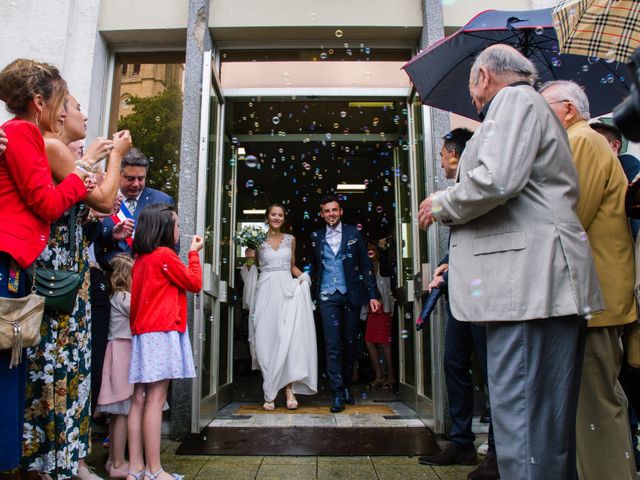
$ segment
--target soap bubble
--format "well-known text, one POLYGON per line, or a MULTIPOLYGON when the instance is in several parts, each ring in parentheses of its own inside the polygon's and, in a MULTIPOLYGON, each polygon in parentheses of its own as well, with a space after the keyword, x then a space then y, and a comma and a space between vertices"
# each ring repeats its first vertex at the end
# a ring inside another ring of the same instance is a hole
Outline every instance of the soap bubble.
POLYGON ((535 31, 535 34, 540 35, 542 35, 544 32, 544 27, 541 26, 537 26, 534 31, 535 31))
POLYGON ((245 160, 245 165, 250 168, 255 168, 257 164, 257 158, 253 155, 247 155, 246 159, 245 160))
POLYGON ((485 286, 483 280, 479 278, 476 278, 470 282, 469 286, 471 294, 473 297, 478 298, 482 296, 485 292, 485 286))

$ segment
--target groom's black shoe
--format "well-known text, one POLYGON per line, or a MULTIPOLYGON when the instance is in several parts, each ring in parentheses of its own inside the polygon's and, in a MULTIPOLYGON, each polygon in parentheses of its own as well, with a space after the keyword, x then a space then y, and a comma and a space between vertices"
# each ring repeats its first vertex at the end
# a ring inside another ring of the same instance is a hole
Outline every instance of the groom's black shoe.
POLYGON ((337 394, 338 395, 334 395, 332 404, 330 408, 330 412, 334 413, 338 413, 344 410, 344 403, 343 398, 341 395, 337 394))
POLYGON ((345 388, 344 391, 344 403, 350 405, 354 405, 355 403, 354 397, 352 395, 349 388, 345 388))

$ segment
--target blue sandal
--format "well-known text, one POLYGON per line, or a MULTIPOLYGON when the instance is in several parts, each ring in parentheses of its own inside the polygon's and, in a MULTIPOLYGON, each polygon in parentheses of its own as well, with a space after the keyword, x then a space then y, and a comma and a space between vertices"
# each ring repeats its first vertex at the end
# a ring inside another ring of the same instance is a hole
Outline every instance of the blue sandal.
MULTIPOLYGON (((144 475, 152 480, 156 480, 164 471, 162 467, 160 470, 155 473, 150 473, 152 472, 146 471, 145 470, 144 475)), ((184 476, 175 473, 171 473, 173 474, 169 474, 173 477, 174 480, 184 480, 184 476)), ((140 480, 137 477, 136 480, 140 480)))

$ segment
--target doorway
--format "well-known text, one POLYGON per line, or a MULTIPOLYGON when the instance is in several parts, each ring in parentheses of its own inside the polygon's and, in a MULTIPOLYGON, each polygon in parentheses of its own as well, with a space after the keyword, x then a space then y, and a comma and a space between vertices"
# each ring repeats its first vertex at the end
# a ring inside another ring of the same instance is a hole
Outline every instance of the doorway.
MULTIPOLYGON (((434 391, 440 387, 433 379, 432 344, 438 341, 437 324, 415 335, 414 322, 419 310, 423 281, 430 273, 428 239, 419 232, 415 221, 418 202, 426 195, 426 173, 433 161, 422 153, 422 108, 415 99, 397 96, 364 94, 356 89, 324 95, 284 96, 280 93, 224 98, 214 70, 204 79, 211 82, 207 117, 202 123, 203 139, 199 177, 207 179, 200 196, 199 221, 207 239, 205 257, 205 288, 201 301, 196 303, 194 334, 199 377, 195 388, 193 433, 199 432, 214 419, 235 414, 228 409, 238 403, 262 403, 261 374, 251 371, 247 337, 248 314, 242 307, 242 284, 239 272, 245 261, 241 249, 233 244, 233 234, 241 224, 264 222, 264 209, 272 202, 282 203, 287 211, 289 232, 297 238, 296 264, 302 269, 310 267, 311 232, 324 226, 318 215, 320 197, 332 193, 339 197, 345 210, 343 221, 357 226, 366 239, 389 249, 396 303, 392 333, 393 367, 397 384, 389 391, 376 391, 367 386, 371 369, 365 352, 361 357, 359 403, 397 402, 409 409, 407 415, 433 427, 436 412, 433 405, 434 391)), ((322 334, 319 330, 319 390, 329 393, 323 374, 322 334)), ((301 399, 301 403, 327 404, 321 393, 317 398, 301 399)))

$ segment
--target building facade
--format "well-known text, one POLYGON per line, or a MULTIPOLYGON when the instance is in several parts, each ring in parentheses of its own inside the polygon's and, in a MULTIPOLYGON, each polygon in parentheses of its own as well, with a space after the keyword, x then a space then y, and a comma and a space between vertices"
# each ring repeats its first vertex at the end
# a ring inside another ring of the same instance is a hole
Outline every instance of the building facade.
MULTIPOLYGON (((442 372, 443 322, 440 313, 421 336, 412 328, 424 287, 446 244, 446 232, 435 229, 420 234, 415 220, 418 204, 428 193, 446 184, 437 159, 441 136, 462 120, 421 105, 401 67, 418 51, 467 22, 473 15, 488 8, 522 10, 551 6, 549 1, 364 0, 315 2, 310 0, 48 0, 13 0, 0 3, 0 65, 22 56, 57 64, 88 116, 88 139, 113 133, 134 116, 153 111, 134 134, 134 144, 154 158, 150 174, 151 185, 177 196, 183 234, 206 234, 204 257, 205 292, 190 301, 190 328, 198 369, 197 381, 174 382, 171 397, 171 431, 175 436, 202 428, 233 397, 234 385, 242 377, 247 354, 243 333, 246 314, 241 310, 238 274, 241 254, 230 239, 238 225, 257 223, 268 200, 286 204, 296 237, 305 238, 316 223, 317 196, 331 191, 341 192, 354 223, 361 222, 370 239, 390 238, 397 271, 398 312, 394 330, 400 397, 437 431, 444 430, 446 414, 442 372), (340 186, 364 184, 364 195, 340 186)), ((302 241, 300 263, 307 261, 302 241)))

